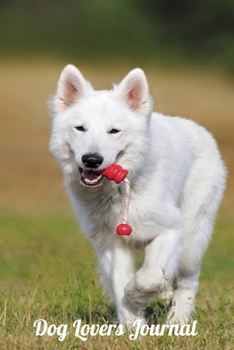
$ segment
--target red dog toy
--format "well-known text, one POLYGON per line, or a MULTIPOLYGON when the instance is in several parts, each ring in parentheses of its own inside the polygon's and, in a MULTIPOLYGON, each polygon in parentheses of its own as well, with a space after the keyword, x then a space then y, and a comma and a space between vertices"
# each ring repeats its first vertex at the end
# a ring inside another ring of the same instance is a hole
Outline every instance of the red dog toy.
POLYGON ((111 164, 111 165, 107 167, 107 168, 103 170, 102 175, 106 177, 110 180, 112 180, 116 182, 118 184, 125 179, 128 174, 128 170, 123 169, 120 165, 116 164, 111 164))
POLYGON ((126 178, 129 172, 128 170, 123 169, 120 165, 116 164, 111 164, 110 166, 103 170, 102 175, 109 179, 114 181, 118 184, 122 181, 124 181, 125 185, 125 195, 124 208, 123 219, 123 223, 119 225, 116 227, 116 231, 118 235, 130 235, 132 231, 132 229, 130 225, 126 223, 127 221, 127 216, 129 203, 130 195, 130 183, 128 179, 126 178))

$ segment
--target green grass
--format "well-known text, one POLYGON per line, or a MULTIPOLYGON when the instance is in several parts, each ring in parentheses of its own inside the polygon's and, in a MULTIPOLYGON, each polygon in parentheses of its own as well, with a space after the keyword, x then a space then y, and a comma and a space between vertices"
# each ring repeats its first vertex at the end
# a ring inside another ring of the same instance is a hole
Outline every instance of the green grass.
MULTIPOLYGON (((44 349, 48 350, 61 349, 191 349, 233 349, 234 310, 233 297, 234 288, 233 277, 234 263, 233 246, 234 242, 233 229, 233 219, 222 217, 218 220, 213 238, 204 260, 201 276, 200 286, 197 298, 197 312, 193 319, 198 321, 198 335, 194 337, 178 337, 174 336, 154 337, 147 336, 135 341, 129 340, 128 335, 105 337, 97 336, 88 338, 87 342, 83 342, 74 336, 73 322, 77 319, 82 319, 82 323, 99 324, 116 322, 116 316, 98 281, 98 277, 95 271, 96 259, 94 252, 90 244, 82 234, 77 234, 78 229, 75 220, 53 218, 47 219, 34 219, 10 217, 6 215, 0 218, 1 239, 0 244, 0 349, 44 349), (35 337, 33 323, 40 318, 46 319, 49 324, 67 324, 69 333, 63 342, 59 342, 57 335, 51 336, 35 337)), ((163 323, 166 307, 155 299, 146 311, 150 321, 163 323)))

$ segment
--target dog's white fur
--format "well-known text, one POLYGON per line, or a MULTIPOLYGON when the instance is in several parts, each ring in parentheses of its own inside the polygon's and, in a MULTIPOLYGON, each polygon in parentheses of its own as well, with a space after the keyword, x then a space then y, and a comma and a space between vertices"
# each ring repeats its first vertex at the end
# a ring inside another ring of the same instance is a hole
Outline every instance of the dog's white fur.
POLYGON ((167 319, 168 323, 187 323, 194 310, 194 300, 198 285, 198 280, 201 262, 211 235, 215 218, 225 185, 225 169, 215 142, 210 133, 192 121, 176 117, 170 117, 152 112, 152 101, 149 95, 147 80, 142 69, 134 69, 125 77, 121 83, 109 91, 95 91, 76 67, 69 65, 63 69, 58 85, 58 89, 50 104, 51 113, 53 117, 50 150, 62 167, 65 183, 78 216, 83 231, 91 241, 97 253, 101 280, 116 306, 119 322, 131 325, 137 319, 144 319, 143 309, 156 294, 173 300, 167 319), (118 236, 114 230, 121 221, 125 185, 104 179, 100 186, 89 187, 81 184, 78 168, 86 168, 82 161, 82 156, 88 153, 98 153, 105 159, 98 169, 102 170, 114 162, 129 170, 129 178, 131 185, 131 195, 128 220, 133 229, 131 236, 118 236), (140 245, 144 248, 145 259, 142 267, 136 273, 134 262, 134 247, 140 245), (120 131, 114 134, 109 131, 114 128, 120 131), (84 131, 75 129, 83 125, 84 131))

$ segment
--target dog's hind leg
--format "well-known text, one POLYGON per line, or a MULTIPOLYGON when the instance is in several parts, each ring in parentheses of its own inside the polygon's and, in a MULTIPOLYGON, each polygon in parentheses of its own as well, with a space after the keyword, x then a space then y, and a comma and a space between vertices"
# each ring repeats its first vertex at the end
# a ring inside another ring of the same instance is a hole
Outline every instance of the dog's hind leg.
POLYGON ((175 292, 172 302, 172 306, 167 319, 168 323, 178 323, 183 324, 189 322, 190 318, 194 311, 194 301, 198 286, 198 281, 201 262, 208 245, 213 229, 214 222, 223 191, 225 180, 225 170, 219 156, 216 155, 213 160, 210 154, 204 154, 195 161, 184 190, 182 206, 184 221, 184 233, 182 243, 182 252, 176 278, 175 292), (206 168, 204 170, 204 164, 206 164, 206 168))
POLYGON ((101 281, 109 294, 116 307, 119 322, 128 326, 131 327, 134 321, 141 318, 144 323, 142 308, 134 307, 129 303, 124 293, 124 288, 133 276, 134 275, 135 265, 133 250, 129 246, 122 244, 116 243, 116 245, 108 248, 100 247, 96 247, 97 252, 98 256, 99 269, 100 277, 101 281))
POLYGON ((181 275, 177 277, 176 282, 174 294, 172 301, 172 305, 167 316, 167 320, 166 323, 171 324, 184 324, 188 323, 191 317, 195 311, 194 305, 195 297, 198 287, 199 269, 198 269, 192 273, 185 275, 186 276, 181 275))

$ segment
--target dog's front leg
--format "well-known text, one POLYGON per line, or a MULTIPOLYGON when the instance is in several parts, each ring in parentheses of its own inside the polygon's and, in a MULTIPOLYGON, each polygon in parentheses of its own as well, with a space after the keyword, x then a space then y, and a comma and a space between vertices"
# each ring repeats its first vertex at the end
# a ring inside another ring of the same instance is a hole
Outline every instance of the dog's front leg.
POLYGON ((122 324, 126 324, 127 326, 131 327, 133 323, 136 319, 142 319, 143 323, 143 313, 141 308, 135 307, 130 304, 124 292, 124 288, 134 275, 134 257, 133 250, 128 246, 121 243, 117 242, 116 246, 105 248, 101 247, 97 247, 97 251, 99 263, 99 271, 102 283, 103 283, 110 295, 116 307, 118 317, 118 321, 122 324))
POLYGON ((125 288, 126 295, 130 303, 135 307, 143 308, 152 300, 155 295, 163 292, 167 292, 171 299, 173 296, 173 292, 170 286, 170 283, 174 276, 178 263, 181 251, 181 229, 175 230, 167 230, 158 236, 145 247, 145 259, 143 265, 127 285, 125 288))

